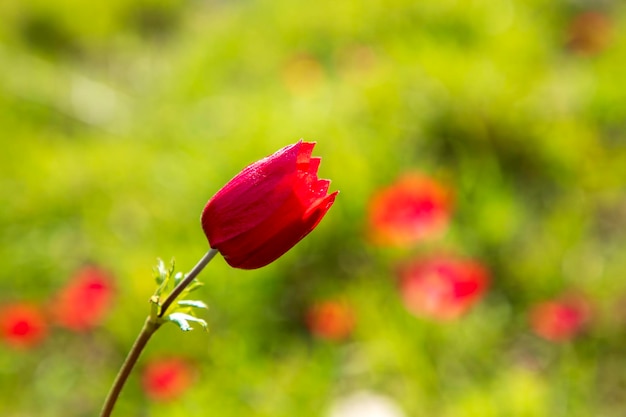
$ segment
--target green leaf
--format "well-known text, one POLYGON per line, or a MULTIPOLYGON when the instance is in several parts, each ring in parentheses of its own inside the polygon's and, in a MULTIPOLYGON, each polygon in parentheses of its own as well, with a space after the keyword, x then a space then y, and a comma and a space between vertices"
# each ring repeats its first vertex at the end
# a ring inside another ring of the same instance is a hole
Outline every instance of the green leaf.
POLYGON ((204 285, 203 283, 196 280, 194 280, 187 286, 183 293, 185 295, 194 291, 198 289, 204 285))
POLYGON ((188 307, 193 307, 197 308, 208 309, 208 306, 203 301, 197 300, 181 300, 177 302, 179 306, 188 307))
POLYGON ((174 284, 175 286, 179 284, 184 278, 185 276, 186 275, 181 272, 179 272, 175 274, 174 279, 174 284))
POLYGON ((161 285, 166 281, 169 276, 169 274, 162 259, 161 260, 159 257, 157 266, 154 268, 156 284, 161 285))
POLYGON ((189 322, 199 323, 207 331, 208 326, 205 320, 192 316, 188 314, 177 312, 179 313, 173 313, 168 315, 164 319, 173 323, 177 325, 183 331, 189 331, 193 329, 190 325, 189 322))
POLYGON ((168 271, 168 275, 170 278, 173 274, 175 269, 175 260, 173 257, 170 262, 170 267, 168 271))
POLYGON ((175 279, 172 279, 174 274, 175 262, 172 258, 169 268, 166 268, 165 263, 160 259, 158 259, 158 263, 154 270, 155 274, 155 278, 158 285, 154 295, 160 298, 162 294, 166 294, 170 292, 174 288, 175 284, 175 279))

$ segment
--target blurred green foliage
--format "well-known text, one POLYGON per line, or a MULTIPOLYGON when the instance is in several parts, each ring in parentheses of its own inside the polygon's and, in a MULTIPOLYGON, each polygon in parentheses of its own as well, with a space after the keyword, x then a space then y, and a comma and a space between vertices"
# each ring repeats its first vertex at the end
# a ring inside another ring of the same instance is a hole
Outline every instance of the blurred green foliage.
POLYGON ((409 416, 623 416, 626 381, 626 280, 626 87, 622 84, 626 58, 626 5, 618 0, 396 1, 330 1, 299 3, 284 1, 77 0, 0 2, 0 126, 3 132, 0 159, 0 301, 31 300, 44 303, 84 261, 93 261, 115 272, 119 290, 115 307, 104 327, 82 336, 56 329, 42 346, 23 352, 0 346, 0 414, 4 416, 95 416, 122 360, 149 310, 148 299, 155 287, 150 272, 157 259, 175 257, 179 269, 190 269, 208 248, 198 220, 206 200, 244 166, 300 138, 319 141, 314 154, 324 156, 320 174, 341 192, 333 209, 314 232, 280 260, 261 270, 238 272, 217 258, 199 278, 206 284, 199 292, 210 308, 206 316, 211 331, 186 334, 169 325, 157 334, 143 357, 177 353, 195 360, 199 376, 183 398, 168 404, 151 403, 142 395, 137 375, 131 378, 115 413, 120 416, 323 416, 334 398, 357 389, 375 389, 395 399, 409 416), (440 178, 453 188, 456 202, 452 224, 445 238, 404 250, 375 248, 365 240, 367 201, 374 191, 413 169, 440 178), (448 250, 479 259, 492 271, 492 285, 488 296, 467 316, 445 325, 410 316, 399 300, 393 271, 395 261, 434 250, 448 250), (567 344, 551 344, 530 333, 526 317, 530 305, 572 289, 588 295, 595 309, 590 332, 567 344), (308 336, 303 318, 307 304, 324 297, 343 297, 353 306, 358 324, 350 341, 335 344, 308 336), (572 46, 571 22, 579 13, 592 8, 604 14, 609 25, 594 48, 572 46))

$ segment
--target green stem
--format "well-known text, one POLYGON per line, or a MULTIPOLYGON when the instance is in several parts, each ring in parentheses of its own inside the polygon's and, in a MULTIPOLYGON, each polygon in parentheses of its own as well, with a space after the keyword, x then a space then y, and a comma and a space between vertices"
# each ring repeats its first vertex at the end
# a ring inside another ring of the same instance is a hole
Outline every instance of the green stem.
POLYGON ((143 327, 133 345, 120 369, 106 398, 101 412, 99 417, 110 417, 113 409, 121 392, 123 387, 142 352, 153 334, 157 331, 163 322, 161 318, 170 306, 181 293, 216 255, 218 251, 214 249, 210 249, 178 285, 174 289, 163 302, 160 307, 158 316, 151 314, 146 320, 143 327))
POLYGON ((151 337, 161 325, 157 322, 153 321, 152 317, 148 317, 142 329, 134 343, 116 377, 103 406, 100 417, 109 417, 125 383, 141 353, 151 337))
POLYGON ((215 249, 210 249, 198 262, 194 267, 186 276, 173 290, 166 298, 161 305, 159 317, 163 317, 163 316, 169 307, 186 287, 192 282, 195 278, 213 258, 217 255, 218 251, 215 249))

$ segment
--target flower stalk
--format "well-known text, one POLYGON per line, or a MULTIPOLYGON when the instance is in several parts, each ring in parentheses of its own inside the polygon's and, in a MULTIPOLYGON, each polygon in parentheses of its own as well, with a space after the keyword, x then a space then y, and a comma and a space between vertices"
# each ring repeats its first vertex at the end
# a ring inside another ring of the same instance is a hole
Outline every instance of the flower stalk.
POLYGON ((161 304, 158 315, 159 318, 163 316, 170 306, 183 291, 197 276, 212 259, 218 254, 218 250, 214 249, 210 249, 186 276, 174 289, 161 304))
POLYGON ((219 252, 214 249, 210 249, 184 278, 178 284, 161 304, 156 296, 151 297, 152 308, 151 311, 120 369, 106 398, 99 417, 109 417, 131 372, 148 342, 152 336, 161 326, 166 320, 162 318, 165 313, 171 305, 177 298, 214 257, 219 252))
POLYGON ((311 156, 315 143, 301 141, 285 147, 269 156, 249 165, 217 192, 207 203, 201 215, 201 225, 211 248, 200 260, 188 274, 174 273, 174 262, 168 269, 161 259, 154 273, 158 287, 150 299, 151 307, 150 313, 112 385, 99 417, 109 417, 131 372, 152 335, 167 321, 174 323, 183 331, 192 330, 191 323, 200 325, 206 329, 208 323, 194 314, 195 309, 208 307, 203 301, 186 299, 187 295, 201 285, 194 279, 219 252, 230 266, 243 269, 256 269, 269 264, 284 254, 315 228, 333 204, 338 191, 328 194, 330 180, 318 179, 317 172, 322 158, 311 156))
POLYGON ((162 323, 160 323, 149 316, 146 320, 143 327, 133 345, 117 375, 104 403, 100 417, 109 417, 115 405, 123 387, 143 350, 152 336, 158 329, 162 323))

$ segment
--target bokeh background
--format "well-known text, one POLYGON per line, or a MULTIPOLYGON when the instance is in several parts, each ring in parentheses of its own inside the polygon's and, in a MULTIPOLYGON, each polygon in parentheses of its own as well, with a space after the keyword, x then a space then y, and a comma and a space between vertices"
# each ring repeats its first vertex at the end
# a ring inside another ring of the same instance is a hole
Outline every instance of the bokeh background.
POLYGON ((206 284, 196 294, 210 306, 204 317, 211 330, 182 333, 174 326, 165 326, 150 343, 114 411, 119 416, 549 416, 623 416, 626 405, 626 43, 626 4, 620 0, 324 1, 317 2, 137 0, 0 1, 0 260, 0 301, 5 321, 0 349, 0 415, 5 416, 96 416, 113 377, 148 312, 156 258, 176 259, 177 270, 188 271, 208 248, 198 220, 206 200, 244 166, 300 138, 318 142, 315 153, 323 158, 319 176, 332 179, 331 190, 341 190, 334 207, 313 233, 275 263, 255 271, 233 270, 219 257, 199 277, 206 284), (399 265, 437 253, 472 260, 488 271, 489 285, 463 313, 447 319, 409 309, 398 278, 399 265), (409 172, 435 181, 453 197, 438 232, 401 245, 383 245, 372 241, 371 198, 409 172), (109 295, 92 299, 67 289, 89 264, 108 280, 90 287, 109 295), (540 303, 561 298, 572 293, 586 306, 543 319, 532 315, 540 303), (313 324, 311 306, 327 301, 340 305, 313 324), (70 303, 70 322, 58 318, 62 303, 70 303), (151 363, 167 370, 151 378, 151 363))

